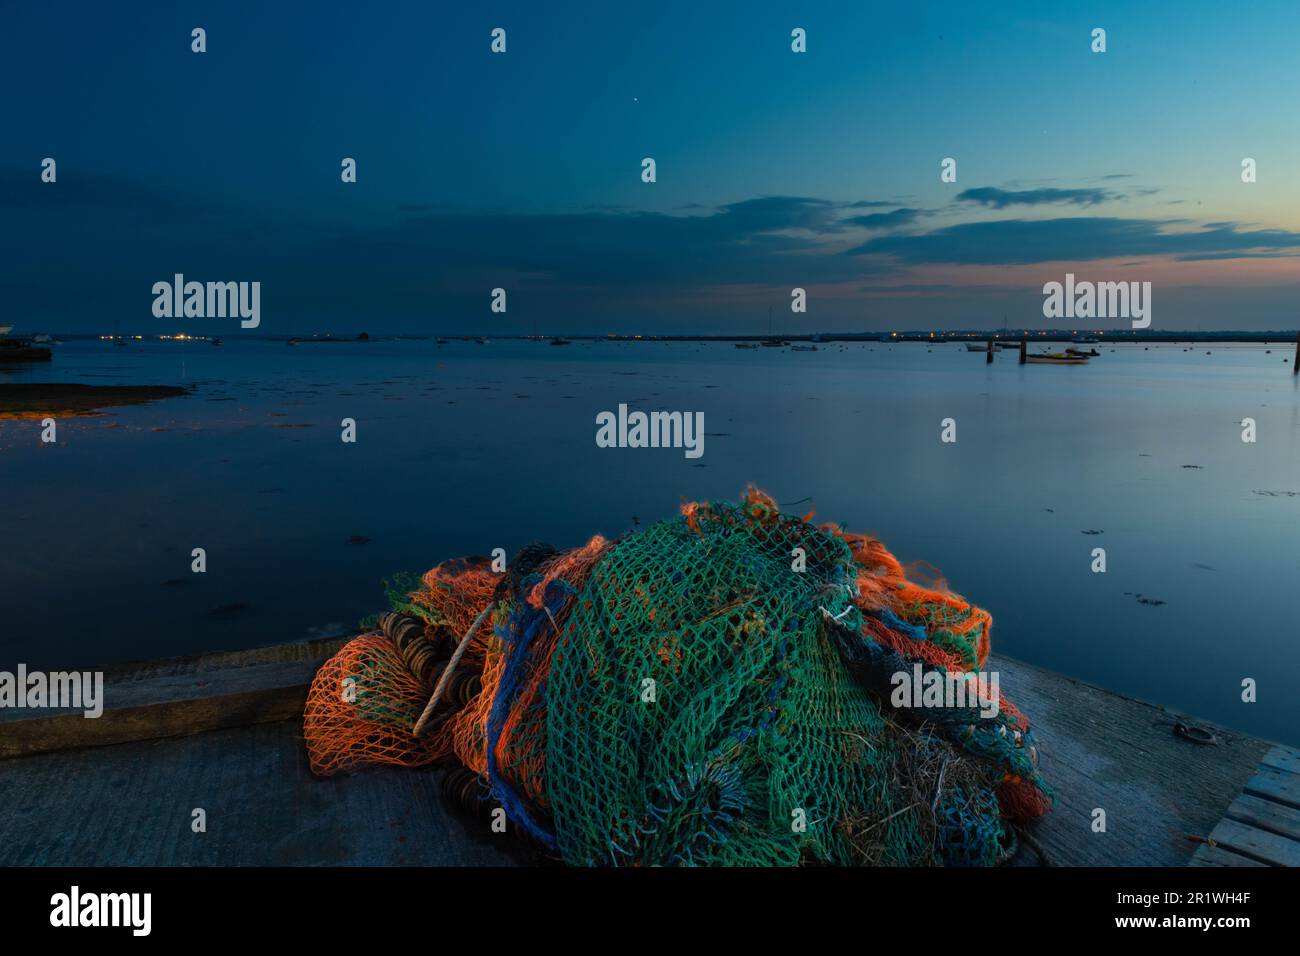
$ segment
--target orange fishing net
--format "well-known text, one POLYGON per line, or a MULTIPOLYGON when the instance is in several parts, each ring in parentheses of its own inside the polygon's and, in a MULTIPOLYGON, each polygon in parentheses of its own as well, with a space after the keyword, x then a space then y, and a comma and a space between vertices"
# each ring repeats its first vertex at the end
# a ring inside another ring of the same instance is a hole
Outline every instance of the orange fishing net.
POLYGON ((738 504, 686 502, 680 521, 665 521, 611 543, 598 536, 568 552, 539 547, 502 575, 484 557, 446 561, 394 602, 420 619, 386 616, 379 631, 353 641, 320 669, 309 694, 304 725, 312 770, 323 776, 377 763, 417 766, 454 755, 521 827, 572 862, 787 863, 809 858, 833 862, 990 862, 1000 854, 1005 821, 1029 820, 1048 809, 1027 719, 1004 698, 991 724, 962 709, 926 715, 920 731, 904 730, 879 694, 880 678, 913 664, 961 675, 983 667, 989 655, 990 616, 936 580, 905 568, 876 538, 783 515, 773 499, 751 488, 738 504), (427 737, 410 733, 453 650, 485 608, 491 612, 467 645, 427 737), (832 829, 791 836, 789 808, 809 808, 832 829), (791 573, 792 547, 807 553, 807 573, 791 573), (650 708, 641 695, 648 682, 663 696, 650 708))

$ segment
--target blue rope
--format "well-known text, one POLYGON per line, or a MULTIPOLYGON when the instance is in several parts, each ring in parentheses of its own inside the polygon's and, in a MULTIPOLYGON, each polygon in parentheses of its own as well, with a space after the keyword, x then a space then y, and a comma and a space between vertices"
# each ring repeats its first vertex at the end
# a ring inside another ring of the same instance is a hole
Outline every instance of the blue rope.
POLYGON ((498 770, 496 756, 497 745, 511 706, 515 700, 530 662, 530 648, 541 627, 551 627, 551 619, 576 592, 565 582, 557 580, 548 585, 540 609, 534 608, 522 597, 528 586, 536 581, 534 575, 521 582, 514 611, 495 631, 505 646, 506 661, 487 721, 486 740, 487 770, 490 792, 506 811, 508 818, 549 848, 556 847, 556 836, 533 819, 527 808, 527 804, 498 770))

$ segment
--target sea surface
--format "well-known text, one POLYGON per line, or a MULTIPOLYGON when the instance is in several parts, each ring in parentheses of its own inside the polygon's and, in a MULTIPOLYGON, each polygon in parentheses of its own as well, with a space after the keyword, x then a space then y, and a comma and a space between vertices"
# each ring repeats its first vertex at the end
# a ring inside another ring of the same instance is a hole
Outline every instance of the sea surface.
POLYGON ((735 348, 728 343, 490 341, 382 341, 296 345, 233 336, 220 348, 201 342, 66 342, 50 364, 0 370, 0 381, 191 385, 191 395, 59 422, 58 444, 42 446, 38 421, 0 421, 0 669, 78 667, 339 634, 385 605, 381 581, 397 571, 422 571, 442 559, 542 540, 566 547, 673 516, 684 499, 734 499, 751 481, 797 511, 876 534, 904 561, 928 561, 959 592, 992 611, 994 651, 1266 737, 1300 745, 1300 395, 1288 346, 1108 346, 1086 367, 1019 366, 1014 352, 1002 352, 991 366, 959 344, 823 344, 817 352, 735 348), (606 449, 595 444, 596 415, 619 406, 705 413, 704 455, 690 460, 681 449, 606 449), (343 418, 357 421, 356 444, 340 441, 343 418), (206 549, 207 573, 190 572, 195 547, 206 549), (1245 677, 1258 682, 1258 702, 1240 700, 1245 677), (956 443, 940 441, 945 418, 956 420, 956 443), (1256 442, 1241 441, 1245 417, 1256 421, 1256 442), (1092 572, 1096 547, 1106 549, 1106 573, 1092 572))

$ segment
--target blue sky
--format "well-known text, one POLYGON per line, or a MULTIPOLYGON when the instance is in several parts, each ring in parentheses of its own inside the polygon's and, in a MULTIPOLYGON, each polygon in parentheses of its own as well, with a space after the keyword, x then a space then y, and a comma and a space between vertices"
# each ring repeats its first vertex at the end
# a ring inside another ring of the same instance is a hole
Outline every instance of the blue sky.
POLYGON ((1300 81, 1300 7, 1293 3, 923 4, 808 3, 494 4, 457 12, 428 4, 134 3, 128 7, 0 3, 0 75, 7 101, 0 127, 0 275, 4 319, 29 330, 209 331, 212 319, 162 323, 151 315, 151 285, 180 271, 193 280, 261 280, 264 334, 316 331, 655 332, 764 330, 771 305, 785 331, 998 326, 1043 327, 1041 286, 1072 271, 1082 278, 1152 281, 1155 328, 1292 328, 1300 274, 1300 130, 1292 106, 1300 81), (790 288, 809 289, 808 314, 789 314, 790 288), (493 286, 509 290, 507 315, 488 311, 493 286), (357 158, 358 183, 340 182, 342 157, 357 158), (208 53, 190 52, 192 27, 207 29, 208 53), (508 53, 492 55, 489 32, 506 28, 508 53), (57 159, 58 183, 40 183, 40 161, 57 159), (807 29, 808 53, 791 53, 790 30, 807 29), (957 183, 939 181, 942 158, 957 158, 957 183), (641 183, 640 161, 654 156, 659 181, 641 183), (1107 53, 1090 52, 1092 28, 1107 29, 1107 53), (1242 158, 1258 161, 1258 182, 1241 183, 1242 158))

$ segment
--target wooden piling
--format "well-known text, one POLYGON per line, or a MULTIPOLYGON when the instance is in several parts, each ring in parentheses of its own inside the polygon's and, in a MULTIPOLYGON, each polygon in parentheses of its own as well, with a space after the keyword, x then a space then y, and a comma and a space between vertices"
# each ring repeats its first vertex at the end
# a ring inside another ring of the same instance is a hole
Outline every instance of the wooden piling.
POLYGON ((987 344, 986 357, 986 364, 991 364, 994 359, 994 343, 992 339, 989 339, 987 344))
POLYGON ((1019 364, 1026 364, 1027 358, 1027 341, 1023 337, 1020 342, 1019 351, 1019 364))
POLYGON ((1296 347, 1296 352, 1293 367, 1293 375, 1297 375, 1300 374, 1300 331, 1297 332, 1296 347))

